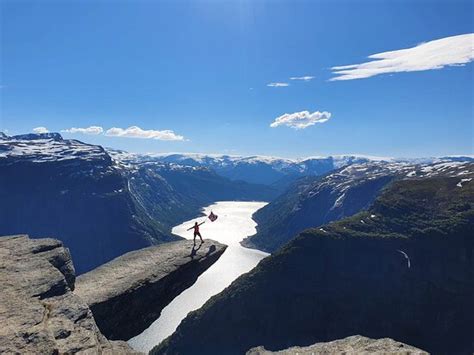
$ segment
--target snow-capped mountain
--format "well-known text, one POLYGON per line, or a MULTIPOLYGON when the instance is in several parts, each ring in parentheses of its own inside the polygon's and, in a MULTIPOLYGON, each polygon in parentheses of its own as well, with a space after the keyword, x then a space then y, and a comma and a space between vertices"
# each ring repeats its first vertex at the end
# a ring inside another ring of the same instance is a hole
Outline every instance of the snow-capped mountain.
POLYGON ((301 159, 291 159, 262 156, 243 156, 221 155, 212 155, 192 153, 150 154, 133 154, 121 151, 113 150, 109 150, 109 153, 116 159, 126 163, 137 162, 161 162, 169 164, 176 164, 181 166, 204 167, 214 170, 219 175, 235 180, 240 180, 252 183, 269 185, 273 185, 278 188, 283 189, 291 182, 297 178, 310 175, 320 175, 349 164, 366 162, 375 160, 380 161, 387 158, 378 158, 352 155, 342 156, 316 157, 301 159))
POLYGON ((474 163, 467 161, 440 161, 430 164, 416 164, 397 162, 372 162, 347 166, 321 177, 307 177, 299 180, 288 190, 274 201, 255 213, 254 218, 258 224, 257 234, 245 240, 243 245, 271 252, 276 250, 306 228, 314 227, 349 216, 369 207, 382 190, 390 183, 395 180, 446 177, 452 178, 453 184, 462 188, 463 184, 470 182, 474 176, 474 163))
POLYGON ((292 159, 263 156, 243 156, 208 154, 186 153, 139 154, 109 149, 110 155, 122 163, 145 162, 160 162, 173 165, 210 168, 218 174, 233 180, 240 180, 252 183, 271 185, 282 191, 298 178, 305 176, 315 176, 322 175, 339 168, 353 164, 373 162, 426 163, 430 163, 446 161, 474 161, 472 156, 412 159, 368 156, 360 155, 338 155, 323 157, 317 156, 298 159, 292 159))
POLYGON ((49 162, 83 161, 94 162, 94 164, 111 164, 111 158, 102 146, 87 144, 77 140, 64 140, 59 133, 42 133, 40 134, 31 134, 19 135, 10 137, 3 134, 0 144, 0 161, 11 164, 17 161, 26 162, 42 163, 49 162))

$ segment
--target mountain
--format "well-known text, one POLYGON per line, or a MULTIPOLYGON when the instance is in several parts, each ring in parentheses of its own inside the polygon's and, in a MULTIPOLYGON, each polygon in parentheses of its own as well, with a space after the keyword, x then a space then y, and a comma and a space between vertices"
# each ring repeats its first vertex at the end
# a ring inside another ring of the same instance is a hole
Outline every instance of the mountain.
POLYGON ((245 156, 191 153, 133 154, 121 151, 110 149, 110 154, 118 157, 122 160, 145 162, 159 162, 194 167, 203 167, 213 170, 219 175, 226 177, 232 180, 242 180, 250 183, 270 185, 282 192, 293 182, 299 178, 307 176, 319 176, 352 164, 375 162, 412 163, 410 164, 422 163, 427 164, 444 161, 474 161, 474 156, 458 156, 438 158, 426 158, 414 159, 366 156, 362 155, 338 155, 323 157, 310 157, 299 159, 292 159, 263 156, 245 156))
POLYGON ((270 200, 277 193, 269 187, 231 181, 205 168, 193 168, 154 162, 124 162, 110 156, 104 148, 74 140, 66 140, 56 133, 3 137, 0 142, 0 234, 28 234, 34 236, 55 235, 69 246, 79 274, 89 270, 131 250, 179 239, 171 234, 171 227, 198 214, 201 207, 217 200, 231 199, 270 200))
POLYGON ((351 155, 345 156, 315 157, 296 160, 281 158, 261 156, 252 156, 210 155, 190 153, 186 154, 175 153, 173 154, 130 154, 114 150, 116 156, 121 156, 121 159, 144 162, 160 162, 195 167, 203 167, 211 169, 220 175, 228 178, 232 180, 239 180, 251 183, 268 185, 272 185, 280 190, 288 186, 291 182, 300 177, 311 175, 320 175, 349 164, 385 159, 351 155))
POLYGON ((351 217, 318 228, 306 230, 273 255, 263 259, 255 269, 237 279, 226 290, 210 299, 202 308, 189 314, 182 322, 174 334, 153 350, 153 354, 190 354, 196 349, 205 354, 240 354, 255 346, 263 346, 270 351, 334 340, 357 334, 372 338, 388 337, 433 353, 470 354, 474 349, 473 331, 474 325, 474 289, 474 173, 472 163, 463 175, 452 177, 442 175, 413 179, 395 181, 387 187, 368 210, 351 217))
POLYGON ((29 234, 33 236, 55 235, 69 246, 73 257, 76 261, 76 268, 79 273, 89 270, 125 252, 153 244, 179 239, 172 236, 147 215, 143 208, 136 202, 129 192, 126 179, 102 147, 88 144, 73 140, 63 140, 60 136, 42 135, 17 136, 7 140, 0 141, 0 216, 0 234, 29 234))
POLYGON ((432 164, 416 164, 397 162, 371 162, 360 164, 353 164, 320 177, 309 177, 303 178, 294 183, 288 190, 276 199, 255 213, 253 217, 258 224, 257 233, 241 242, 245 246, 269 252, 273 252, 282 246, 303 230, 311 227, 315 227, 350 216, 368 208, 383 189, 394 180, 439 176, 460 176, 468 171, 467 167, 473 165, 468 161, 454 161, 448 160, 432 164))

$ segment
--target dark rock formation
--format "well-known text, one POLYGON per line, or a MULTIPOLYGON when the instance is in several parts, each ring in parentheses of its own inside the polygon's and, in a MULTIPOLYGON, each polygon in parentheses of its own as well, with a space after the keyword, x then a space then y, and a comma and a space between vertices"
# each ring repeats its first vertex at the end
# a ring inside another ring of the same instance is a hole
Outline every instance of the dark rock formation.
POLYGON ((60 241, 52 239, 30 239, 24 236, 0 237, 0 353, 51 354, 85 352, 90 353, 129 354, 136 353, 126 343, 107 340, 100 332, 86 303, 71 291, 74 287, 75 273, 68 249, 63 247, 60 241))
POLYGON ((417 355, 428 354, 427 352, 406 344, 395 341, 389 338, 376 339, 372 339, 357 335, 325 343, 319 343, 306 347, 292 347, 285 350, 277 351, 269 351, 262 347, 253 348, 246 353, 246 355, 314 355, 349 354, 347 355, 364 354, 393 355, 417 355))
POLYGON ((226 246, 211 240, 207 240, 202 244, 198 241, 194 247, 192 240, 186 240, 147 248, 125 254, 89 272, 78 277, 75 293, 81 297, 89 306, 102 333, 110 339, 118 339, 127 340, 145 330, 152 322, 158 318, 163 308, 167 305, 180 293, 194 283, 198 276, 214 263, 225 252, 226 246))
POLYGON ((175 333, 153 351, 158 354, 187 354, 196 349, 205 354, 241 354, 253 347, 261 345, 268 349, 276 350, 334 340, 357 334, 373 338, 388 337, 420 348, 433 353, 450 354, 473 354, 474 348, 474 175, 464 168, 457 177, 433 177, 396 181, 379 196, 371 208, 352 217, 304 232, 273 255, 261 261, 255 269, 239 278, 223 292, 209 300, 201 309, 191 313, 183 320, 175 333))

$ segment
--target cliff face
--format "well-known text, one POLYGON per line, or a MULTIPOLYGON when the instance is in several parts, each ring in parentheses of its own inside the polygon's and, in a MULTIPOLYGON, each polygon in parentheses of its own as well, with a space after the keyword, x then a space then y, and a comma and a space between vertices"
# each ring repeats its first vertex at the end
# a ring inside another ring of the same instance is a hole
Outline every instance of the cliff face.
POLYGON ((107 338, 127 340, 145 330, 152 322, 158 318, 163 308, 167 305, 179 294, 194 283, 196 279, 222 255, 227 247, 212 240, 206 240, 201 246, 199 242, 193 248, 193 241, 187 240, 147 248, 125 254, 89 272, 78 277, 75 293, 81 297, 89 306, 101 331, 107 338))
POLYGON ((305 231, 275 254, 263 260, 254 270, 238 279, 227 289, 207 302, 201 309, 188 315, 172 336, 154 350, 159 354, 185 354, 197 349, 207 354, 238 354, 260 345, 272 350, 284 349, 296 345, 303 346, 359 334, 374 338, 389 337, 434 353, 473 353, 474 307, 474 174, 464 173, 457 177, 437 177, 398 181, 387 188, 368 211, 322 227, 305 231))
POLYGON ((372 339, 361 336, 351 336, 346 338, 325 343, 319 343, 306 347, 294 347, 275 352, 266 350, 264 347, 251 348, 245 355, 309 355, 354 354, 365 354, 402 355, 429 355, 424 351, 403 343, 397 342, 389 338, 377 339, 372 339))
POLYGON ((63 247, 60 241, 52 239, 30 239, 26 236, 0 237, 0 284, 2 288, 0 295, 0 353, 27 353, 50 354, 82 352, 99 353, 135 353, 126 343, 109 341, 100 333, 88 305, 70 290, 74 289, 75 273, 68 249, 63 247))

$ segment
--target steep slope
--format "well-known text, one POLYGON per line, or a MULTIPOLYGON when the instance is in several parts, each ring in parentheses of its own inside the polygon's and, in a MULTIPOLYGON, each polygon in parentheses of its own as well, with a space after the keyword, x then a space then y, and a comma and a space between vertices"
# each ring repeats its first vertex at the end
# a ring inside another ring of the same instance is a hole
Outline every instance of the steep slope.
POLYGON ((258 223, 257 234, 246 239, 242 244, 248 247, 255 248, 269 252, 273 252, 285 244, 303 230, 312 227, 316 227, 354 214, 368 208, 383 188, 393 181, 400 179, 411 179, 436 175, 451 176, 458 176, 474 170, 472 163, 443 161, 433 164, 421 164, 374 162, 351 165, 319 177, 307 177, 299 180, 282 195, 260 210, 255 213, 254 218, 258 223))
POLYGON ((78 273, 87 271, 126 252, 156 243, 177 240, 150 218, 131 196, 127 186, 127 181, 102 147, 90 145, 77 141, 42 135, 30 136, 26 140, 23 136, 1 141, 0 166, 0 234, 12 234, 25 233, 34 237, 48 235, 58 236, 70 248, 78 273))
POLYGON ((474 325, 474 287, 474 174, 470 172, 457 177, 432 177, 396 181, 379 196, 369 210, 318 229, 307 230, 275 254, 263 260, 254 270, 238 279, 227 289, 207 302, 201 309, 188 315, 173 335, 155 349, 154 354, 186 354, 195 349, 207 354, 238 354, 260 345, 272 350, 323 342, 358 334, 373 338, 389 337, 434 353, 472 353, 474 349, 473 331, 474 325))

